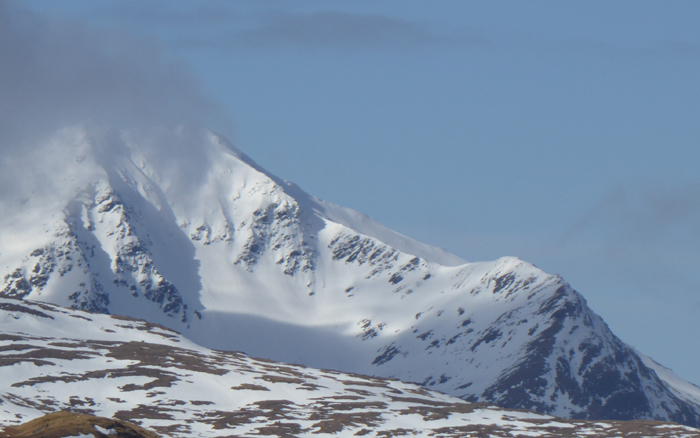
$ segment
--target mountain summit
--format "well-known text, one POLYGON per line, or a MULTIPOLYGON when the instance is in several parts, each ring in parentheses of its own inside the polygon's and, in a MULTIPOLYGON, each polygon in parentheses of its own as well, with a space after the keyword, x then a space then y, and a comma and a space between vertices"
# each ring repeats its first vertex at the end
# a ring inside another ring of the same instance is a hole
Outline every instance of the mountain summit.
POLYGON ((547 274, 527 262, 509 257, 490 262, 472 263, 389 230, 361 213, 324 202, 263 170, 224 139, 209 131, 187 127, 117 132, 98 127, 82 126, 63 130, 25 154, 3 162, 3 184, 9 184, 0 201, 0 296, 49 302, 95 312, 125 315, 162 324, 205 346, 222 350, 241 350, 252 355, 294 363, 411 381, 467 400, 491 402, 509 408, 524 408, 562 417, 600 419, 655 419, 700 426, 700 390, 622 343, 562 278, 547 274))

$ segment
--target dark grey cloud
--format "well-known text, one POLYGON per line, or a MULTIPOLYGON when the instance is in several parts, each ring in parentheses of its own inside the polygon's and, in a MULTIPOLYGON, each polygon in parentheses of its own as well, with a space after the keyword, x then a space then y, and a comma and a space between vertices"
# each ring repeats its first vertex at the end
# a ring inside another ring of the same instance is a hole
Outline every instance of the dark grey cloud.
POLYGON ((366 14, 334 10, 305 13, 294 11, 294 4, 287 2, 254 2, 246 3, 211 0, 174 4, 166 0, 152 0, 148 2, 124 0, 115 4, 108 4, 95 10, 94 16, 107 21, 118 21, 123 24, 167 28, 176 36, 170 41, 177 47, 198 49, 205 48, 229 51, 251 49, 278 49, 285 48, 351 50, 383 48, 456 47, 490 46, 499 50, 512 50, 536 53, 554 53, 560 55, 587 55, 619 58, 662 57, 666 56, 689 57, 700 57, 700 44, 686 41, 661 41, 627 45, 603 40, 559 37, 555 39, 536 32, 495 33, 491 35, 475 32, 466 28, 446 30, 437 23, 415 21, 375 14, 366 14))
POLYGON ((575 240, 588 238, 592 235, 607 239, 612 244, 616 244, 653 247, 662 246, 696 246, 700 241, 700 184, 688 184, 683 186, 669 187, 662 185, 639 184, 633 187, 621 187, 613 191, 596 205, 561 236, 560 243, 565 244, 575 240))
POLYGON ((289 48, 343 50, 374 49, 388 48, 397 49, 411 49, 425 47, 446 47, 473 44, 484 44, 485 40, 473 35, 463 35, 445 34, 434 31, 427 23, 410 21, 374 14, 359 14, 336 11, 322 11, 313 13, 304 14, 285 12, 270 13, 243 21, 234 23, 228 28, 213 33, 194 35, 183 35, 174 41, 178 46, 188 48, 209 48, 225 50, 258 49, 284 49, 289 48))
POLYGON ((239 33, 236 38, 245 45, 267 45, 286 44, 310 47, 367 47, 396 46, 411 47, 431 45, 451 44, 455 42, 453 38, 440 35, 433 32, 424 24, 376 15, 359 15, 340 12, 327 11, 304 15, 295 15, 287 14, 269 18, 261 27, 239 33))
POLYGON ((114 21, 118 21, 141 25, 184 28, 190 29, 199 27, 226 26, 238 23, 244 16, 225 2, 199 1, 188 4, 184 8, 167 1, 160 1, 152 0, 148 2, 138 1, 124 1, 114 4, 108 4, 96 10, 92 15, 94 17, 114 21))
POLYGON ((590 39, 561 37, 557 39, 531 32, 521 32, 493 38, 494 46, 506 49, 535 53, 549 53, 557 55, 591 56, 615 59, 636 59, 674 57, 687 58, 695 58, 700 57, 700 44, 686 41, 661 40, 653 42, 649 41, 636 44, 590 39))
POLYGON ((347 49, 406 48, 448 46, 484 43, 483 39, 474 35, 437 32, 429 23, 376 14, 366 14, 335 10, 324 10, 313 12, 293 11, 295 5, 283 2, 237 3, 206 0, 176 5, 166 1, 137 2, 126 0, 119 3, 104 6, 95 10, 92 16, 98 19, 120 23, 127 26, 137 25, 167 29, 175 36, 171 40, 175 46, 189 48, 208 48, 228 51, 232 50, 293 48, 310 49, 347 49))
POLYGON ((684 42, 680 42, 676 41, 665 44, 661 50, 672 54, 696 58, 700 58, 700 44, 696 43, 684 42))
POLYGON ((700 185, 687 185, 673 190, 663 188, 653 189, 629 196, 618 216, 621 223, 630 225, 638 232, 653 237, 658 235, 662 236, 670 232, 681 231, 690 239, 694 240, 700 238, 700 185))
POLYGON ((157 41, 134 37, 123 33, 104 31, 76 21, 67 22, 49 19, 25 8, 17 1, 0 0, 0 150, 7 151, 15 145, 27 142, 49 131, 85 121, 103 124, 117 128, 182 123, 206 125, 213 121, 224 119, 223 112, 218 104, 204 97, 196 77, 186 64, 169 59, 157 41))

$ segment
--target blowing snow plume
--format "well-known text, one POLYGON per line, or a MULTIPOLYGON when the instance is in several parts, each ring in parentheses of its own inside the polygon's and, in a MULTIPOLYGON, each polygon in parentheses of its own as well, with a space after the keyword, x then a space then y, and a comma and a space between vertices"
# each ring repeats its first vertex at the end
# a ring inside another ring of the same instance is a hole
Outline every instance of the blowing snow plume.
POLYGON ((222 119, 222 111, 218 104, 204 97, 195 76, 184 63, 168 59, 157 42, 94 28, 79 22, 50 20, 12 1, 0 0, 0 125, 0 152, 4 154, 23 148, 47 133, 66 126, 89 121, 118 128, 188 123, 205 125, 207 121, 222 119))

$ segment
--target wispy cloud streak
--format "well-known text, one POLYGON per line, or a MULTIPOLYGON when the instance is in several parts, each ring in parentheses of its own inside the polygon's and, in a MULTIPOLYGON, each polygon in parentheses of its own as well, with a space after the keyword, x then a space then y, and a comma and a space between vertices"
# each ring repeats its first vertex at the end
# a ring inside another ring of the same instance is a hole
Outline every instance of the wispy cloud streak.
POLYGON ((631 244, 635 246, 666 245, 695 245, 700 243, 700 185, 690 184, 680 187, 670 188, 661 186, 653 187, 619 188, 612 192, 594 207, 560 237, 559 244, 565 244, 589 236, 591 232, 598 236, 603 236, 617 244, 631 244))
MULTIPOLYGON (((470 39, 448 35, 444 35, 434 31, 426 24, 378 15, 364 15, 333 11, 324 11, 305 15, 293 14, 277 14, 269 16, 256 26, 246 29, 230 32, 215 39, 210 39, 207 43, 223 48, 260 47, 289 47, 319 49, 354 49, 391 47, 408 49, 420 47, 451 46, 469 42, 473 43, 482 42, 474 37, 470 39)), ((207 44, 206 39, 202 43, 207 44)))
POLYGON ((178 35, 171 42, 177 47, 195 49, 207 48, 224 51, 298 49, 360 50, 390 48, 395 49, 411 49, 429 47, 455 47, 467 45, 484 44, 486 40, 476 35, 448 33, 436 31, 429 23, 376 14, 364 14, 333 10, 324 10, 308 13, 285 11, 281 8, 275 11, 238 12, 233 8, 220 3, 203 2, 185 9, 170 8, 157 2, 145 4, 126 3, 120 6, 111 6, 100 11, 101 17, 168 28, 178 35))

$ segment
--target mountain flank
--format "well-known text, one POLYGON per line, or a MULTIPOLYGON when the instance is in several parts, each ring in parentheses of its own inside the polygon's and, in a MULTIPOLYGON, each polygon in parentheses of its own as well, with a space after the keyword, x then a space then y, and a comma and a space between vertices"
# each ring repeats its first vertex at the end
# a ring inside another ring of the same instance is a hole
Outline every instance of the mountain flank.
POLYGON ((421 386, 383 378, 316 369, 253 358, 241 353, 211 350, 196 345, 174 332, 148 322, 128 318, 88 313, 46 304, 0 298, 0 372, 0 424, 6 436, 103 438, 107 436, 154 437, 153 431, 164 437, 220 437, 243 436, 297 437, 406 436, 429 437, 506 437, 529 436, 551 437, 630 436, 700 438, 700 430, 672 423, 645 421, 622 422, 618 421, 565 420, 524 410, 504 409, 491 404, 468 402, 421 386))
POLYGON ((515 257, 471 263, 387 229, 359 212, 325 202, 267 172, 223 138, 207 130, 188 127, 117 131, 87 125, 63 129, 12 165, 25 170, 21 185, 0 197, 0 287, 1 297, 48 302, 65 307, 141 319, 173 329, 200 345, 217 350, 238 351, 276 361, 413 382, 473 402, 491 403, 511 409, 525 409, 564 418, 669 421, 700 427, 699 389, 658 366, 616 337, 568 282, 515 257))

